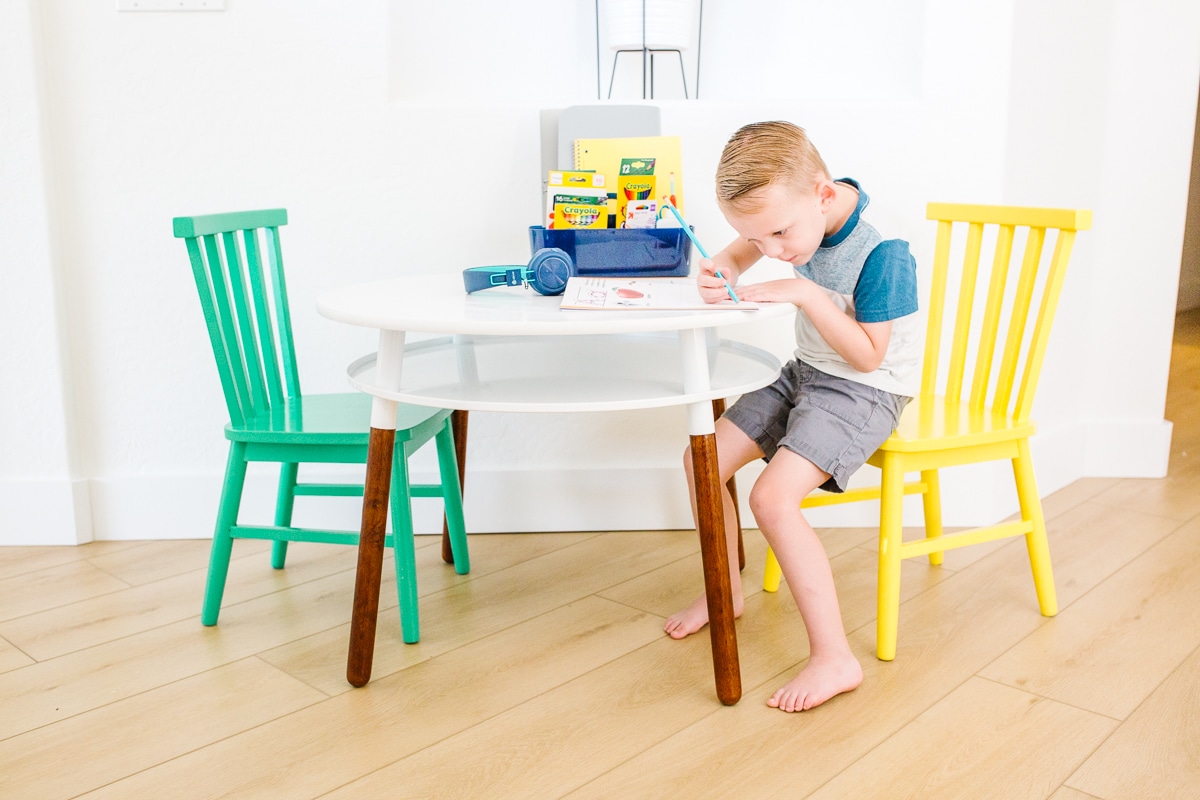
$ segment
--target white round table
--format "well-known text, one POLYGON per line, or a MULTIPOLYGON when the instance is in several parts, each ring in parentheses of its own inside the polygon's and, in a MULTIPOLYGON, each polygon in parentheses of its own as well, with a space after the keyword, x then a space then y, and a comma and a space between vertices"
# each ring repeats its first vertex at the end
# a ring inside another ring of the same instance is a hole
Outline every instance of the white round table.
POLYGON ((716 329, 794 313, 791 304, 767 305, 755 310, 656 311, 650 310, 561 310, 558 297, 545 297, 523 287, 500 287, 467 295, 457 274, 405 277, 338 288, 318 297, 318 312, 333 320, 379 330, 379 352, 354 361, 349 370, 351 384, 374 397, 347 677, 355 687, 369 682, 374 644, 396 405, 400 402, 466 411, 579 412, 649 408, 676 405, 686 406, 696 480, 698 519, 718 697, 725 704, 737 703, 741 689, 714 437, 713 401, 761 387, 776 379, 781 364, 771 353, 743 344, 719 339, 716 329), (418 341, 406 342, 407 333, 436 334, 418 341))

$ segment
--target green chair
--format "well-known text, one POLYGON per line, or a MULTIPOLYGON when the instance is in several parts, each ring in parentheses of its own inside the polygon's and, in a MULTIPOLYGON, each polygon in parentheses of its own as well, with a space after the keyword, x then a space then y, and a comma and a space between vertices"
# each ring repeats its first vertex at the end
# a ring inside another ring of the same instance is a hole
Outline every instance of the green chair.
MULTIPOLYGON (((362 484, 298 483, 300 463, 366 463, 372 398, 362 393, 301 395, 280 246, 279 227, 287 223, 286 209, 275 209, 174 218, 174 236, 185 240, 230 418, 224 432, 230 448, 212 546, 201 620, 206 627, 217 624, 234 538, 272 540, 272 567, 283 569, 289 541, 357 545, 359 532, 299 528, 291 525, 296 496, 363 496, 362 484), (237 522, 248 462, 273 462, 281 464, 274 525, 244 525, 237 522)), ((461 575, 470 570, 450 410, 401 405, 398 410, 391 488, 392 534, 386 538, 394 553, 403 639, 411 644, 420 638, 411 505, 411 497, 442 497, 455 569, 461 575), (407 459, 431 438, 436 441, 440 484, 410 484, 407 459)))

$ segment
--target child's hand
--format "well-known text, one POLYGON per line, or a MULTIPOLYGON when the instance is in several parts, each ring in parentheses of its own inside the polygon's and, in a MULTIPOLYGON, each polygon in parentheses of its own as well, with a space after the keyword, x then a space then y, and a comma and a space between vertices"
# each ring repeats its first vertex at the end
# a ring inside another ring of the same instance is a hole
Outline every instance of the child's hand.
POLYGON ((697 278, 697 285, 701 296, 706 303, 715 303, 730 299, 726 287, 726 281, 731 286, 736 284, 737 276, 736 272, 732 273, 728 267, 722 268, 723 279, 716 276, 717 268, 712 259, 702 258, 698 261, 699 271, 697 278))
POLYGON ((802 309, 813 290, 820 291, 813 282, 805 278, 796 277, 745 285, 739 288, 738 293, 740 299, 752 302, 789 302, 802 309))

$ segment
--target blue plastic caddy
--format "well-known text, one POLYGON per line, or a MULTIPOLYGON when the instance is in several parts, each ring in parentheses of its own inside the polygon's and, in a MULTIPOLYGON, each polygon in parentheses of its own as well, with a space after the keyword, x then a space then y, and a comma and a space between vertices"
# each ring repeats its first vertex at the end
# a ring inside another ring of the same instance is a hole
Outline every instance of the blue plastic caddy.
POLYGON ((682 228, 624 229, 548 229, 543 226, 530 226, 531 255, 544 248, 557 248, 567 253, 573 261, 576 273, 581 276, 649 277, 684 277, 690 273, 691 242, 682 228))

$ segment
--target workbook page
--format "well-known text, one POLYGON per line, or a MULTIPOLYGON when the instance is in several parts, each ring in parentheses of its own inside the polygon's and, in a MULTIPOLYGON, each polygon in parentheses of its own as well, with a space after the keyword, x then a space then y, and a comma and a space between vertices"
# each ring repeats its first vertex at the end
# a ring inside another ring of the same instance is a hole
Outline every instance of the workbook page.
POLYGON ((623 278, 601 277, 570 277, 561 302, 561 309, 642 310, 746 310, 758 308, 757 303, 728 300, 717 303, 705 303, 693 278, 623 278))

